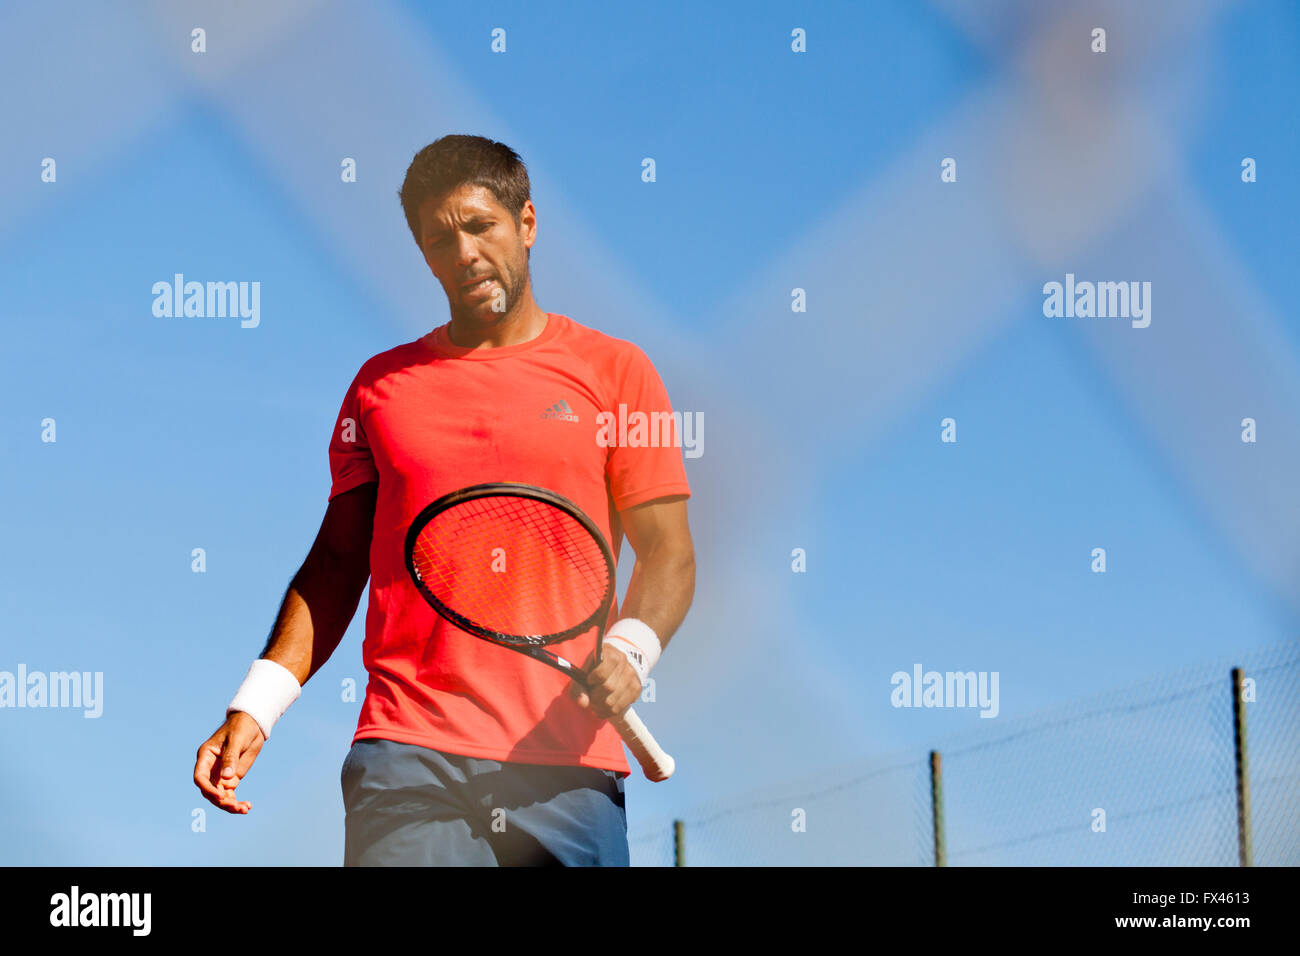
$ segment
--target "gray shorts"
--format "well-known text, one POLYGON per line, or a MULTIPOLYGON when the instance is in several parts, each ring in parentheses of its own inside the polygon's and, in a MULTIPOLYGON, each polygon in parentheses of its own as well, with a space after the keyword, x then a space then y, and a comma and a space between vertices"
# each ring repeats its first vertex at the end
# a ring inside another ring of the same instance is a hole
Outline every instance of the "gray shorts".
POLYGON ((540 865, 625 866, 629 863, 623 777, 613 771, 592 768, 511 763, 454 755, 420 746, 370 738, 355 741, 344 762, 340 776, 346 812, 345 866, 535 866, 540 865))

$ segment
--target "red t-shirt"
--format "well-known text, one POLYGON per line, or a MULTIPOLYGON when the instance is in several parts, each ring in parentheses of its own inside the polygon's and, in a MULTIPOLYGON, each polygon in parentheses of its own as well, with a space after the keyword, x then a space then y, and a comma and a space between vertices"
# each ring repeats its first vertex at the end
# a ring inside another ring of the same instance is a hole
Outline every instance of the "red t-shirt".
MULTIPOLYGON (((570 680, 554 668, 478 638, 444 621, 418 594, 405 567, 403 549, 409 524, 426 505, 450 491, 482 482, 520 481, 551 489, 572 500, 600 527, 618 560, 623 533, 618 511, 664 496, 690 494, 680 447, 659 439, 670 431, 637 429, 636 414, 671 413, 668 395, 651 362, 637 346, 581 325, 562 315, 549 313, 545 331, 530 341, 502 348, 468 349, 451 344, 446 325, 415 341, 378 354, 363 364, 344 399, 329 450, 332 477, 331 498, 365 483, 378 480, 363 658, 370 679, 354 739, 381 738, 473 757, 524 763, 589 766, 629 773, 618 732, 569 698, 570 680)), ((595 648, 595 630, 549 649, 582 665, 595 648)))

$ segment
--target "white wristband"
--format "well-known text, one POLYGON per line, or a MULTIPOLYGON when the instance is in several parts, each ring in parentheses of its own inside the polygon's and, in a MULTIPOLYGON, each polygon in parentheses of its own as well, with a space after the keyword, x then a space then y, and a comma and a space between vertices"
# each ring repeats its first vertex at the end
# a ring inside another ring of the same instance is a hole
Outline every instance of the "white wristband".
POLYGON ((248 713, 258 724, 267 739, 273 726, 301 694, 301 685, 288 669, 269 659, 262 658, 252 662, 247 675, 227 709, 227 716, 236 711, 248 713))
POLYGON ((602 643, 613 645, 624 654, 643 682, 661 655, 662 646, 653 629, 639 619, 631 618, 622 618, 609 628, 602 643))

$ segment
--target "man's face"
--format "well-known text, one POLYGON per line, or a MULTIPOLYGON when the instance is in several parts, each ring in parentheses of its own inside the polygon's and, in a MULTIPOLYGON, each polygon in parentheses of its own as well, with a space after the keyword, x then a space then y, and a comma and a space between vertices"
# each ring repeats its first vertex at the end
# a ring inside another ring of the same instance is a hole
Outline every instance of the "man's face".
POLYGON ((501 319, 521 304, 528 281, 528 251, 536 235, 534 205, 525 202, 518 228, 508 211, 498 203, 491 191, 481 186, 465 185, 420 204, 418 211, 421 233, 421 246, 427 263, 444 288, 454 318, 490 323, 501 319))

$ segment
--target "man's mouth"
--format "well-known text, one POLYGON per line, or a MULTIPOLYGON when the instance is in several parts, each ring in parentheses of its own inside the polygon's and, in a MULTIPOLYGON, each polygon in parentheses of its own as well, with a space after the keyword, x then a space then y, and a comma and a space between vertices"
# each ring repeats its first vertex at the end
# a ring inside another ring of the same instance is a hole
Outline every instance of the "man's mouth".
POLYGON ((491 277, 485 277, 483 278, 461 286, 462 291, 468 295, 473 295, 478 294, 490 288, 493 281, 491 277))

